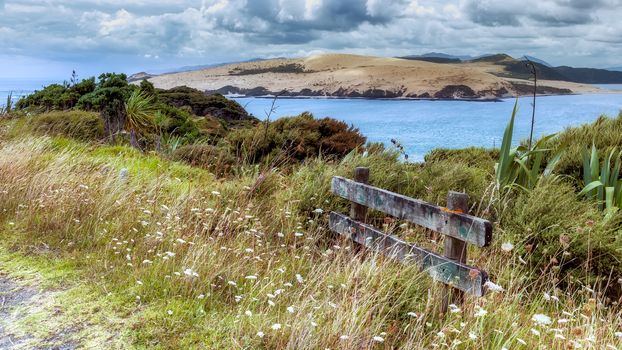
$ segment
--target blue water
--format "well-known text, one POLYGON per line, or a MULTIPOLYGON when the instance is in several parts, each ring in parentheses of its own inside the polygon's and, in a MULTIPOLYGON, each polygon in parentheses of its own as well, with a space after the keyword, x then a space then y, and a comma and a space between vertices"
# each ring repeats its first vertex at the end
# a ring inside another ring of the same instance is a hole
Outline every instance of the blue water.
MULTIPOLYGON (((271 119, 298 114, 307 110, 317 117, 330 116, 356 126, 371 142, 382 142, 390 147, 390 139, 397 139, 404 147, 411 160, 422 160, 424 155, 431 150, 438 147, 461 148, 470 146, 499 147, 503 133, 511 114, 515 99, 509 99, 497 102, 403 100, 332 99, 281 99, 276 102, 277 108, 271 119)), ((574 95, 538 97, 537 104, 534 136, 540 136, 561 131, 566 127, 591 122, 601 115, 617 116, 622 108, 622 94, 591 94, 589 95, 574 95)), ((530 128, 532 100, 528 98, 519 98, 519 108, 515 128, 515 142, 528 137, 530 128)), ((272 99, 256 98, 234 98, 251 113, 259 118, 264 119, 272 104, 272 99)))
POLYGON ((622 90, 622 84, 594 84, 594 85, 603 89, 610 90, 622 90))
POLYGON ((13 102, 15 102, 23 96, 27 96, 35 90, 41 90, 43 86, 47 85, 58 82, 44 79, 0 79, 0 106, 6 105, 7 97, 11 94, 13 102))

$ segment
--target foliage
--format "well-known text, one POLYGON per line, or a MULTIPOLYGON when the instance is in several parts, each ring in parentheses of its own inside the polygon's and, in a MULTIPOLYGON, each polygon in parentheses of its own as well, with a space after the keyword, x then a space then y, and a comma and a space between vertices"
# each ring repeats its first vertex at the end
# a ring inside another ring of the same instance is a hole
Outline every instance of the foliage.
POLYGON ((202 133, 193 118, 192 114, 185 110, 162 103, 158 103, 156 107, 159 112, 156 117, 156 123, 161 135, 166 135, 178 137, 185 143, 193 142, 201 137, 202 133))
POLYGON ((603 159, 602 166, 600 164, 600 158, 596 147, 593 143, 591 151, 585 150, 582 152, 583 166, 583 179, 584 187, 580 194, 586 194, 589 198, 597 200, 601 209, 605 208, 610 211, 622 207, 622 180, 620 180, 621 161, 620 154, 615 147, 610 151, 609 156, 603 159))
POLYGON ((426 163, 435 163, 443 161, 447 161, 484 169, 494 169, 495 162, 499 159, 499 149, 487 149, 475 147, 469 147, 462 149, 452 149, 438 148, 433 150, 426 154, 424 159, 426 163))
POLYGON ((320 155, 327 157, 340 158, 364 144, 365 139, 356 128, 349 126, 345 123, 331 118, 315 119, 311 113, 304 113, 295 117, 282 118, 268 124, 264 124, 249 128, 234 130, 226 137, 232 148, 241 157, 252 163, 279 159, 286 162, 299 161, 320 155))
POLYGON ((29 108, 41 111, 60 110, 65 110, 73 108, 78 102, 81 97, 94 91, 96 86, 95 82, 95 78, 89 78, 76 83, 72 85, 67 84, 52 84, 21 99, 16 103, 16 108, 21 109, 25 109, 29 108))
POLYGON ((586 145, 594 144, 597 150, 602 154, 607 154, 615 147, 622 147, 622 112, 617 117, 611 118, 604 116, 599 117, 596 121, 576 127, 570 127, 559 133, 557 137, 547 141, 546 147, 552 149, 565 149, 556 168, 557 173, 567 175, 577 180, 577 186, 580 186, 580 180, 583 179, 582 173, 583 169, 582 156, 586 145))
POLYGON ((9 93, 7 97, 6 103, 4 106, 0 106, 0 116, 5 115, 7 115, 11 113, 13 104, 12 95, 12 93, 9 93))
POLYGON ((205 116, 209 115, 215 117, 220 118, 232 124, 235 124, 241 121, 247 121, 256 122, 256 119, 248 114, 241 105, 235 101, 230 100, 219 94, 208 95, 198 90, 184 86, 166 90, 158 90, 158 95, 161 101, 169 105, 180 108, 187 107, 194 114, 198 116, 205 116))
POLYGON ((57 111, 38 115, 32 118, 31 122, 31 126, 34 132, 69 137, 84 141, 93 141, 102 139, 104 136, 104 127, 102 121, 97 113, 80 111, 75 111, 63 112, 57 111))
POLYGON ((147 97, 142 91, 138 90, 133 92, 125 104, 125 130, 129 131, 131 137, 130 141, 132 145, 137 148, 141 148, 137 137, 146 135, 155 132, 156 127, 154 118, 155 112, 152 102, 152 98, 147 97))
POLYGON ((218 176, 224 176, 231 173, 233 165, 235 165, 237 160, 223 148, 212 145, 204 144, 193 144, 189 145, 185 145, 178 148, 172 153, 172 159, 186 162, 191 165, 200 167, 208 170, 218 176))
POLYGON ((543 161, 546 152, 551 151, 543 146, 556 135, 544 136, 529 149, 523 145, 511 149, 512 143, 514 123, 518 105, 518 101, 515 102, 511 118, 505 130, 500 151, 499 161, 495 166, 495 171, 497 184, 500 189, 504 189, 519 188, 527 190, 531 189, 535 186, 541 175, 549 175, 561 156, 560 154, 553 156, 549 161, 545 169, 542 169, 543 161))

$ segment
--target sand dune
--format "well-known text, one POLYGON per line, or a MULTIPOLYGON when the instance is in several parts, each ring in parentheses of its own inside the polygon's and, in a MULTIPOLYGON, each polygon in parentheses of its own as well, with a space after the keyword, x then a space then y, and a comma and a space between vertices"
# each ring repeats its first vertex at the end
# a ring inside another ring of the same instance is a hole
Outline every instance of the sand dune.
MULTIPOLYGON (((448 98, 478 98, 482 99, 520 95, 526 93, 525 86, 521 87, 516 84, 528 85, 533 83, 526 80, 501 77, 494 74, 501 68, 491 63, 472 63, 442 64, 415 60, 342 54, 328 54, 296 59, 278 59, 227 65, 219 67, 194 71, 162 75, 149 79, 159 88, 171 88, 184 85, 202 90, 249 94, 253 95, 279 92, 288 95, 321 95, 334 96, 448 98)), ((544 87, 550 87, 549 91, 545 89, 541 93, 578 93, 597 92, 601 90, 589 85, 564 82, 543 81, 540 85, 544 87)))

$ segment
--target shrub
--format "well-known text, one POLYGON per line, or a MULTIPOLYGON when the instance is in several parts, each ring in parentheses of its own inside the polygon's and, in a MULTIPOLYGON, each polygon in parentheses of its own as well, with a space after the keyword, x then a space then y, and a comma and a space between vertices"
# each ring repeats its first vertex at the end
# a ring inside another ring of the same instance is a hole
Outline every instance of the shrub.
POLYGON ((622 267, 619 263, 622 258, 622 242, 620 234, 620 223, 622 223, 622 215, 619 213, 609 220, 604 220, 593 205, 578 198, 572 185, 559 181, 542 181, 529 193, 521 192, 516 199, 513 206, 507 208, 502 214, 501 225, 507 236, 515 245, 518 251, 531 266, 543 271, 556 266, 567 272, 584 272, 579 274, 585 277, 585 271, 591 272, 593 277, 608 278, 611 273, 612 281, 622 277, 622 267))
POLYGON ((102 139, 104 136, 104 126, 99 114, 91 112, 79 111, 69 111, 65 112, 51 112, 39 115, 33 118, 32 127, 34 131, 51 135, 59 135, 74 138, 85 141, 102 139))
POLYGON ((219 94, 208 95, 205 93, 195 89, 183 86, 174 88, 169 90, 158 90, 159 100, 171 106, 180 108, 185 107, 189 107, 191 112, 198 116, 205 116, 210 115, 224 120, 230 123, 235 123, 239 121, 249 120, 256 121, 256 118, 250 116, 240 104, 225 97, 219 94))
POLYGON ((252 163, 267 160, 281 160, 286 162, 299 161, 320 155, 331 158, 341 158, 356 148, 362 146, 366 140, 356 128, 349 126, 345 123, 331 118, 315 119, 311 113, 304 113, 295 117, 282 118, 268 124, 263 123, 252 128, 235 130, 226 137, 235 151, 252 163))
POLYGON ((499 149, 487 149, 475 147, 468 147, 470 148, 458 149, 451 149, 441 148, 432 150, 426 155, 424 159, 426 163, 436 163, 446 161, 462 164, 472 167, 476 167, 482 169, 493 170, 495 164, 499 157, 499 149))
POLYGON ((185 145, 180 147, 174 151, 172 157, 174 160, 186 162, 191 165, 201 167, 208 170, 216 175, 221 177, 230 174, 233 169, 232 168, 236 163, 236 158, 226 151, 226 149, 212 145, 204 144, 193 144, 191 145, 185 145))
POLYGON ((16 105, 17 109, 35 108, 43 111, 58 110, 66 110, 74 107, 82 96, 94 91, 96 87, 95 82, 95 78, 88 78, 74 85, 64 84, 53 84, 46 87, 39 91, 36 91, 32 94, 20 99, 16 105))
POLYGON ((554 139, 547 141, 546 148, 559 149, 565 146, 565 150, 556 168, 556 173, 568 175, 575 179, 578 183, 582 177, 582 173, 583 163, 581 155, 584 149, 593 143, 601 155, 608 155, 614 147, 622 147, 622 112, 615 118, 610 118, 602 116, 592 123, 574 127, 567 128, 554 139))

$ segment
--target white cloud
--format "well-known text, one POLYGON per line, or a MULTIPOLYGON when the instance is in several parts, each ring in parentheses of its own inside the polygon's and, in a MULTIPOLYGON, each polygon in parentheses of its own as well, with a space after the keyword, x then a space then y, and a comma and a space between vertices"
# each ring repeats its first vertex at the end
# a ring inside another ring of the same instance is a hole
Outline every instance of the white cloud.
POLYGON ((622 56, 622 25, 617 17, 622 11, 622 0, 524 0, 520 2, 501 2, 490 0, 450 0, 441 2, 429 0, 184 0, 171 1, 125 0, 0 0, 2 15, 0 35, 5 55, 74 62, 106 71, 110 65, 130 70, 135 66, 154 64, 155 60, 173 67, 181 65, 207 63, 229 60, 296 55, 313 52, 340 51, 384 55, 402 55, 435 51, 475 55, 485 53, 505 52, 517 56, 529 54, 557 64, 609 66, 619 65, 617 58, 622 56))

